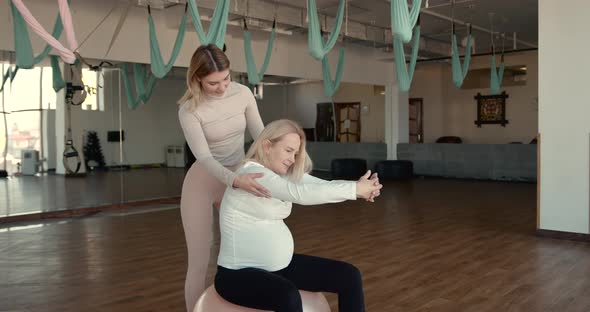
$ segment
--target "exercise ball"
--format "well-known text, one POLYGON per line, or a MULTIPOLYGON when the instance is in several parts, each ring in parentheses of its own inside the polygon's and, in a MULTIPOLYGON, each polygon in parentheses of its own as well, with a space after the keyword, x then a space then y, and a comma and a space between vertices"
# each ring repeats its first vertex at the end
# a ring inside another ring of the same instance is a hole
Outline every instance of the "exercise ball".
MULTIPOLYGON (((211 286, 206 289, 197 302, 193 311, 194 312, 269 312, 269 311, 247 308, 235 305, 224 300, 215 290, 214 286, 211 286)), ((299 290, 302 298, 303 308, 303 312, 330 312, 330 308, 327 301, 322 293, 309 292, 299 290)))

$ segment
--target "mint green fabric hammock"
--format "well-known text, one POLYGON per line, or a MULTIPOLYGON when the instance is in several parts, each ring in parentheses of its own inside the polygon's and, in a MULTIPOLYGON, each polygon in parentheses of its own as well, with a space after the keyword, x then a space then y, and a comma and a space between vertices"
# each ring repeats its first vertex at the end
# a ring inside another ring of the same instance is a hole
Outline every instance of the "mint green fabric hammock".
MULTIPOLYGON (((46 45, 42 52, 38 55, 34 56, 29 34, 27 29, 27 25, 22 16, 11 1, 9 1, 13 18, 16 57, 16 64, 18 68, 28 69, 32 68, 41 61, 48 55, 52 48, 50 45, 46 45)), ((58 13, 52 34, 53 38, 59 38, 63 30, 63 27, 59 13, 58 13)))
POLYGON ((59 64, 59 57, 55 55, 51 55, 50 58, 52 68, 53 88, 55 92, 58 92, 66 86, 66 83, 63 78, 59 64))
POLYGON ((189 11, 190 13, 193 25, 197 33, 201 45, 215 44, 218 48, 223 48, 227 26, 227 23, 229 11, 230 0, 217 0, 212 19, 207 34, 205 34, 200 18, 200 15, 195 0, 188 0, 189 11))
MULTIPOLYGON (((61 70, 59 66, 59 56, 51 55, 50 57, 52 69, 53 84, 53 88, 55 92, 57 92, 64 88, 67 85, 62 76, 61 70)), ((9 67, 3 77, 2 85, 0 89, 1 93, 4 89, 4 85, 10 78, 11 84, 14 79, 20 67, 15 67, 14 71, 9 67)))
MULTIPOLYGON (((48 43, 40 54, 34 57, 34 54, 26 22, 19 11, 17 10, 12 1, 9 1, 13 18, 13 23, 15 43, 16 61, 16 65, 15 70, 10 73, 10 77, 11 83, 14 78, 19 68, 30 69, 47 57, 52 48, 48 43)), ((53 87, 56 93, 63 88, 66 84, 62 77, 57 56, 51 56, 51 60, 53 76, 53 87)), ((58 11, 58 13, 52 33, 53 38, 59 38, 63 31, 63 25, 58 11)), ((0 91, 4 88, 6 77, 3 81, 2 88, 0 91)))
MULTIPOLYGON (((61 70, 59 66, 59 56, 51 55, 50 57, 52 69, 53 84, 53 88, 56 93, 66 86, 66 82, 64 80, 62 76, 61 70)), ((4 89, 4 85, 8 80, 13 81, 20 67, 15 67, 14 71, 9 67, 3 77, 2 85, 0 89, 1 93, 4 89)))
POLYGON ((491 58, 490 73, 491 71, 490 82, 490 91, 492 95, 496 95, 500 93, 500 90, 503 78, 504 70, 504 55, 502 52, 501 59, 501 63, 498 69, 496 67, 495 56, 495 52, 493 52, 491 58))
POLYGON ((410 58, 409 70, 406 66, 406 61, 404 49, 404 45, 401 38, 394 37, 394 58, 397 78, 400 90, 404 92, 408 91, 410 88, 416 64, 419 49, 420 29, 419 23, 414 29, 413 34, 413 43, 411 59, 410 58))
POLYGON ((324 86, 324 92, 326 96, 331 97, 335 94, 338 89, 340 85, 343 72, 344 57, 345 51, 344 47, 341 47, 340 50, 338 62, 334 80, 332 80, 330 66, 328 59, 328 55, 325 55, 322 59, 323 82, 324 86))
POLYGON ((247 69, 248 80, 250 84, 257 85, 262 79, 267 68, 268 67, 272 52, 276 35, 276 22, 273 22, 272 30, 268 44, 263 65, 258 73, 257 68, 255 61, 252 51, 251 42, 251 35, 246 26, 245 28, 244 35, 244 46, 247 69))
POLYGON ((122 78, 128 103, 129 108, 133 110, 141 103, 143 102, 144 104, 148 101, 152 94, 156 79, 153 75, 150 75, 146 88, 145 82, 146 78, 146 65, 138 64, 137 63, 133 64, 134 75, 135 89, 137 94, 135 98, 133 95, 133 92, 130 81, 128 76, 127 63, 122 63, 122 78))
POLYGON ((453 24, 452 47, 452 72, 453 82, 456 87, 459 88, 461 87, 466 76, 468 72, 472 50, 472 42, 471 25, 470 28, 469 33, 467 41, 465 55, 463 64, 462 66, 459 57, 459 53, 458 49, 456 36, 453 24))
POLYGON ((0 92, 3 92, 5 84, 9 79, 11 83, 12 83, 19 69, 17 66, 13 71, 9 64, 9 68, 6 71, 4 75, 2 80, 2 84, 0 88, 0 92))
POLYGON ((393 37, 400 38, 403 43, 408 43, 412 38, 412 30, 417 22, 421 6, 421 0, 413 0, 412 8, 410 13, 408 7, 407 0, 390 0, 390 5, 391 25, 393 37))
POLYGON ((165 63, 161 54, 154 23, 151 13, 148 16, 150 43, 151 72, 156 78, 164 78, 172 68, 177 58, 182 47, 186 28, 186 20, 187 16, 186 11, 186 5, 185 7, 185 11, 183 15, 170 59, 168 63, 165 63))
POLYGON ((324 44, 322 36, 322 31, 319 23, 317 11, 316 0, 308 0, 308 18, 309 22, 308 39, 308 48, 311 56, 318 60, 322 60, 327 53, 333 48, 338 38, 342 24, 344 14, 345 2, 344 0, 340 0, 335 21, 334 29, 330 35, 325 45, 324 44))

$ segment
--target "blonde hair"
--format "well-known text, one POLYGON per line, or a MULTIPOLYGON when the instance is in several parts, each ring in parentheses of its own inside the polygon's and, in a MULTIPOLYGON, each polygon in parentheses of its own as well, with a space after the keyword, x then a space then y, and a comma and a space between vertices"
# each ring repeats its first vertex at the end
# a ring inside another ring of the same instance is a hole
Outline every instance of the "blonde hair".
POLYGON ((189 108, 194 109, 201 99, 202 89, 200 80, 212 73, 227 70, 230 66, 230 62, 228 58, 220 48, 213 44, 200 46, 192 55, 186 78, 187 90, 183 96, 178 102, 179 106, 190 100, 189 108))
POLYGON ((264 148, 264 142, 269 141, 272 145, 282 140, 285 135, 293 133, 299 135, 300 141, 300 145, 299 150, 295 157, 295 162, 289 169, 286 176, 293 181, 298 181, 302 178, 304 174, 310 172, 312 168, 312 162, 306 151, 306 141, 305 134, 302 128, 297 122, 286 119, 282 119, 271 122, 267 125, 250 147, 246 154, 244 162, 249 161, 255 161, 266 167, 269 165, 264 148))

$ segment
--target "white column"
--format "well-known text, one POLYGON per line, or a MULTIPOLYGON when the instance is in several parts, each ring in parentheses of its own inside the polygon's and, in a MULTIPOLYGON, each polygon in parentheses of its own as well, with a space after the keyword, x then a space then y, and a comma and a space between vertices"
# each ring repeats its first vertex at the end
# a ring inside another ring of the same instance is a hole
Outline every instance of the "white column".
MULTIPOLYGON (((66 103, 66 86, 56 94, 55 128, 56 144, 56 149, 55 153, 56 157, 56 174, 67 174, 63 162, 63 154, 66 146, 66 142, 68 134, 68 125, 70 125, 72 129, 72 135, 73 145, 79 155, 81 163, 80 169, 77 173, 82 173, 86 172, 85 170, 83 152, 83 138, 84 134, 81 123, 79 121, 81 114, 81 106, 74 106, 66 103), (68 114, 68 104, 71 111, 68 114)), ((66 70, 62 64, 62 71, 65 82, 70 81, 69 72, 69 68, 66 70)), ((70 163, 74 162, 73 157, 70 163)), ((75 163, 70 165, 75 166, 75 163)), ((71 169, 75 170, 75 167, 71 169)))
POLYGON ((587 75, 590 71, 590 65, 587 54, 590 49, 590 41, 584 39, 590 26, 588 15, 590 8, 590 2, 586 0, 569 0, 566 5, 559 1, 539 1, 539 131, 541 135, 540 166, 540 229, 588 234, 590 222, 589 194, 590 188, 590 107, 588 99, 588 80, 587 75))
POLYGON ((392 160, 397 159, 397 143, 409 143, 409 115, 408 92, 400 92, 397 84, 385 85, 385 140, 387 144, 387 159, 392 160))
POLYGON ((62 161, 63 157, 63 152, 65 147, 65 143, 67 131, 66 118, 67 113, 66 109, 65 96, 65 88, 57 92, 56 99, 55 122, 55 146, 56 174, 65 174, 65 168, 62 161))

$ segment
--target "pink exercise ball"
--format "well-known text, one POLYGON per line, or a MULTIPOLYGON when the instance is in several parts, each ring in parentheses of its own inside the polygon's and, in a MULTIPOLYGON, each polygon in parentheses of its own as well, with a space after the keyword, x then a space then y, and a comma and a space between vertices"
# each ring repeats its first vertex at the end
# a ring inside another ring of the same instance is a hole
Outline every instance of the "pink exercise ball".
MULTIPOLYGON (((235 305, 224 300, 215 290, 214 286, 211 286, 206 289, 197 302, 193 312, 269 312, 269 311, 247 308, 235 305)), ((302 299, 304 312, 330 312, 330 308, 327 301, 322 293, 309 292, 300 290, 300 292, 302 299)))

